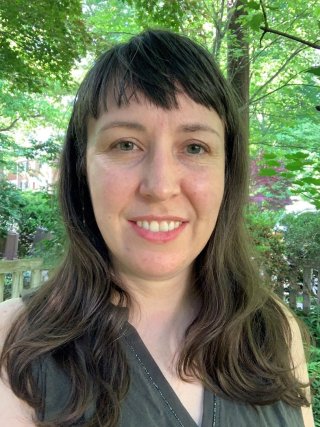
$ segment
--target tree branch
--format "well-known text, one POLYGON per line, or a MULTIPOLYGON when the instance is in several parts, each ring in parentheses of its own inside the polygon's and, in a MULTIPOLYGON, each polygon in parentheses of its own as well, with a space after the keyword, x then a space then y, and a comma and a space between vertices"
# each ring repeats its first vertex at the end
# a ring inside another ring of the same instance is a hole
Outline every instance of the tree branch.
POLYGON ((226 7, 225 1, 220 2, 220 8, 219 12, 215 9, 214 3, 213 5, 213 10, 215 15, 214 24, 216 28, 217 32, 217 36, 214 41, 213 49, 213 53, 218 55, 219 57, 219 53, 222 41, 226 34, 228 30, 232 15, 234 13, 235 7, 235 3, 234 5, 227 8, 226 18, 225 20, 223 19, 224 15, 225 5, 226 7))
POLYGON ((261 41, 265 33, 272 33, 298 42, 313 48, 315 49, 319 49, 320 51, 320 45, 316 43, 313 43, 296 36, 280 31, 270 28, 267 26, 260 26, 260 29, 264 32, 260 40, 261 41))
POLYGON ((257 90, 252 96, 249 101, 251 103, 263 89, 273 81, 283 70, 292 59, 304 49, 305 48, 298 48, 292 53, 277 71, 274 75, 269 78, 264 84, 257 89, 257 90))
POLYGON ((22 117, 19 117, 15 119, 10 123, 10 125, 4 128, 0 128, 0 132, 5 132, 11 130, 14 126, 21 118, 22 117))
POLYGON ((280 86, 266 93, 260 97, 255 99, 251 101, 250 102, 250 103, 254 103, 258 102, 264 98, 278 91, 287 86, 289 86, 289 83, 292 79, 296 77, 296 75, 292 77, 291 77, 287 82, 280 86))
MULTIPOLYGON (((4 128, 0 128, 0 132, 5 132, 11 130, 15 125, 18 121, 22 119, 22 117, 19 117, 15 119, 10 123, 10 125, 4 128)), ((28 118, 34 118, 41 117, 41 114, 35 114, 28 116, 28 118)))
POLYGON ((272 33, 298 42, 306 45, 315 49, 320 49, 320 45, 316 43, 310 42, 299 37, 277 30, 270 28, 268 23, 266 9, 263 0, 259 0, 260 6, 263 14, 264 22, 264 26, 260 26, 260 28, 263 32, 263 33, 260 39, 260 45, 261 47, 262 40, 266 33, 272 33))
POLYGON ((292 86, 299 86, 299 87, 303 86, 307 87, 320 88, 320 85, 316 85, 297 83, 289 83, 292 79, 293 78, 297 76, 294 76, 290 79, 289 79, 287 83, 285 83, 277 88, 265 94, 251 102, 254 103, 258 102, 262 99, 285 87, 292 86))
MULTIPOLYGON (((249 142, 249 145, 268 146, 280 148, 287 148, 291 150, 291 149, 295 149, 306 150, 306 146, 294 145, 279 144, 269 143, 261 141, 257 142, 249 142)), ((311 149, 306 151, 310 151, 311 153, 311 149)))
MULTIPOLYGON (((269 28, 267 17, 266 11, 265 8, 263 1, 264 0, 260 0, 260 6, 262 10, 264 20, 265 28, 269 28)), ((260 48, 262 45, 262 41, 266 33, 266 31, 264 31, 260 38, 259 45, 260 43, 260 48)))

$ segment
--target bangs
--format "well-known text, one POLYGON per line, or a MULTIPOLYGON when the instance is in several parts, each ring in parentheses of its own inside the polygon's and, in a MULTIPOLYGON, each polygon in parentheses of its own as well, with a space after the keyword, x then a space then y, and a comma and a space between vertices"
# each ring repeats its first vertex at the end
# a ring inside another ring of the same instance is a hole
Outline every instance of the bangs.
POLYGON ((101 84, 96 98, 98 101, 96 108, 97 116, 107 111, 108 99, 112 98, 119 108, 124 105, 128 105, 132 99, 139 102, 139 97, 143 96, 146 100, 155 105, 164 109, 178 108, 177 97, 177 93, 182 92, 178 81, 177 84, 172 77, 165 75, 159 75, 154 68, 153 64, 149 62, 143 61, 139 58, 139 66, 137 67, 136 61, 132 62, 120 52, 116 52, 109 61, 107 68, 101 76, 101 84))
POLYGON ((190 97, 193 101, 217 112, 221 119, 225 122, 227 111, 226 107, 228 103, 225 98, 225 82, 211 57, 205 49, 182 36, 172 37, 171 33, 160 31, 147 31, 142 34, 133 38, 127 43, 116 46, 101 56, 86 77, 78 92, 77 103, 81 110, 81 122, 86 121, 90 116, 96 119, 107 110, 108 98, 112 97, 116 104, 120 107, 129 103, 132 98, 136 100, 142 95, 151 103, 164 109, 178 108, 177 95, 183 93, 190 97))

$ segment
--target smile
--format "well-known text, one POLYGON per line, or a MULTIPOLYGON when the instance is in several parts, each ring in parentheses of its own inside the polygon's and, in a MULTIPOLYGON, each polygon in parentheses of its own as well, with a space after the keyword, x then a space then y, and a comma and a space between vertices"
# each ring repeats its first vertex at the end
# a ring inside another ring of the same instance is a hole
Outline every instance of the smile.
POLYGON ((165 232, 172 231, 180 227, 182 223, 181 221, 162 221, 158 222, 158 221, 153 220, 151 221, 137 221, 136 223, 138 227, 148 231, 155 232, 155 233, 160 232, 165 232))

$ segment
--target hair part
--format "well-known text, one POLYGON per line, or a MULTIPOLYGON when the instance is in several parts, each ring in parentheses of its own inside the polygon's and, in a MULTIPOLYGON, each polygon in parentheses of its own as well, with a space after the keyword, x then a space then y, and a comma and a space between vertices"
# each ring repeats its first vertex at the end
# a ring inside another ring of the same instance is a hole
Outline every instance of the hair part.
POLYGON ((188 380, 190 374, 195 375, 212 391, 252 404, 270 404, 281 399, 294 406, 308 404, 300 384, 293 376, 290 363, 290 328, 283 311, 261 279, 253 263, 243 222, 243 209, 247 199, 248 177, 248 148, 243 141, 237 103, 231 90, 208 51, 187 38, 167 31, 148 30, 133 38, 127 43, 115 46, 101 56, 86 76, 77 93, 61 158, 60 203, 69 241, 65 259, 52 279, 25 301, 25 312, 13 326, 4 346, 0 362, 7 370, 12 390, 41 414, 44 404, 33 374, 33 366, 50 353, 61 368, 68 373, 71 385, 71 394, 65 410, 49 422, 43 421, 40 416, 36 422, 38 426, 68 426, 80 419, 85 409, 94 399, 98 406, 91 425, 116 426, 120 412, 120 402, 129 387, 128 366, 118 340, 127 317, 121 306, 130 306, 130 298, 123 288, 112 266, 111 257, 95 221, 85 170, 88 120, 99 117, 108 108, 108 99, 111 95, 120 107, 141 94, 154 105, 166 109, 177 108, 177 94, 183 92, 197 103, 216 111, 225 124, 225 192, 215 229, 207 244, 194 263, 194 282, 201 304, 199 313, 187 330, 177 369, 181 378, 188 380), (111 303, 115 293, 119 297, 119 308, 111 303))

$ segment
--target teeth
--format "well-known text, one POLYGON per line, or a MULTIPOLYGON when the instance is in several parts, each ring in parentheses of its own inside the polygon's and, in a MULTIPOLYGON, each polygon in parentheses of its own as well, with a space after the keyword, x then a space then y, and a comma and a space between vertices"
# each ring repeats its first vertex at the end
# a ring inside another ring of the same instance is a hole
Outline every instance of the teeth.
POLYGON ((155 221, 151 221, 150 225, 149 226, 149 230, 153 232, 158 232, 160 231, 160 227, 159 223, 155 221))
POLYGON ((161 221, 159 227, 159 231, 165 232, 169 231, 169 226, 168 222, 164 221, 161 221))
POLYGON ((142 225, 140 226, 143 228, 147 230, 149 230, 149 223, 147 221, 143 221, 142 225))
MULTIPOLYGON (((168 224, 168 231, 171 231, 175 229, 175 223, 174 221, 170 221, 168 224)), ((176 227, 177 228, 179 225, 176 227)))
POLYGON ((182 223, 181 221, 163 221, 159 222, 155 221, 147 222, 149 221, 137 221, 137 225, 142 228, 146 230, 149 230, 153 232, 166 232, 171 231, 179 227, 182 223))

